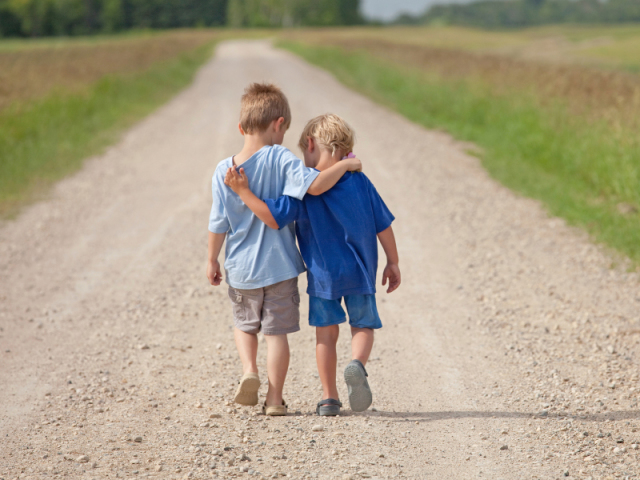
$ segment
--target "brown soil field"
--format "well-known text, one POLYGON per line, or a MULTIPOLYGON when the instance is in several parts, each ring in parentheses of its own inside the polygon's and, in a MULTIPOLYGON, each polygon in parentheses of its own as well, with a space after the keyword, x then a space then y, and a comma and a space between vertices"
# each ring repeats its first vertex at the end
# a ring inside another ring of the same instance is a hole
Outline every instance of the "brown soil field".
POLYGON ((544 103, 559 100, 568 104, 576 113, 596 119, 603 119, 615 126, 632 125, 636 123, 640 106, 640 76, 625 71, 606 69, 566 62, 549 62, 540 58, 534 59, 518 58, 512 55, 456 48, 425 46, 372 38, 362 39, 354 38, 345 43, 343 37, 317 32, 288 34, 285 38, 317 45, 334 46, 354 51, 361 50, 406 67, 417 68, 446 79, 467 80, 487 86, 496 93, 512 92, 533 94, 544 103))
POLYGON ((13 103, 39 98, 53 91, 76 91, 106 75, 136 73, 144 70, 157 62, 170 59, 180 54, 212 41, 222 34, 216 30, 185 30, 139 36, 112 37, 91 42, 63 42, 40 43, 29 48, 0 49, 0 111, 13 103))
POLYGON ((636 24, 612 26, 560 25, 519 29, 499 30, 487 30, 459 27, 427 27, 423 26, 369 27, 325 29, 311 29, 288 31, 286 35, 321 37, 325 39, 339 39, 341 43, 346 44, 356 41, 385 41, 400 45, 407 45, 461 50, 484 53, 503 54, 522 59, 537 59, 549 62, 577 64, 621 68, 640 69, 640 28, 636 24))

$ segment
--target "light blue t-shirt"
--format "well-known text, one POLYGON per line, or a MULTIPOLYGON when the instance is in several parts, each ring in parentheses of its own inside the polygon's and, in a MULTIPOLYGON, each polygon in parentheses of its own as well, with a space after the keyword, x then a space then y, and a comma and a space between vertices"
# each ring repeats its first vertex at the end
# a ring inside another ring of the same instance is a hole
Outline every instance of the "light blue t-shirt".
MULTIPOLYGON (((305 271, 305 267, 295 241, 295 232, 292 224, 280 230, 271 229, 258 219, 234 192, 223 183, 227 169, 233 165, 232 156, 220 162, 213 176, 212 185, 213 200, 209 222, 209 231, 213 233, 226 233, 226 256, 224 264, 227 283, 234 288, 243 289, 260 288, 293 278, 305 271)), ((288 149, 279 145, 263 147, 240 166, 247 175, 252 192, 261 199, 277 199, 284 194, 301 200, 319 172, 308 167, 288 149)))

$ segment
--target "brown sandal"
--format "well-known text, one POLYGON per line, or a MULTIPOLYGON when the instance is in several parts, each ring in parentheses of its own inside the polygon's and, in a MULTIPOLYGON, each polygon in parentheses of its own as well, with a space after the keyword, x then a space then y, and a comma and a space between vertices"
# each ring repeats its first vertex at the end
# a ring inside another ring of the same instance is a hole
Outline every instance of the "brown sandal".
POLYGON ((276 405, 266 406, 266 400, 262 407, 262 413, 268 416, 286 416, 287 414, 288 407, 285 401, 283 400, 281 405, 276 405))

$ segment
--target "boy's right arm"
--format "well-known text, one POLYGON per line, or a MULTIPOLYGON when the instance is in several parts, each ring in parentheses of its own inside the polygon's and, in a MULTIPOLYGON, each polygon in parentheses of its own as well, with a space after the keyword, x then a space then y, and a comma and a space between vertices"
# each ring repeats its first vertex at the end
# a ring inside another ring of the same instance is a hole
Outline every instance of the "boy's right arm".
POLYGON ((225 233, 215 233, 209 232, 208 239, 208 252, 206 273, 211 285, 218 286, 221 284, 222 277, 220 265, 218 258, 224 242, 226 235, 225 233))
POLYGON ((206 275, 212 285, 216 286, 220 285, 222 278, 220 265, 218 258, 228 231, 230 227, 229 221, 227 217, 222 196, 222 191, 225 187, 221 186, 220 177, 217 172, 212 179, 212 205, 209 220, 208 251, 207 258, 206 275))
POLYGON ((399 267, 399 257, 395 238, 392 227, 390 226, 377 234, 379 240, 387 257, 387 264, 383 272, 382 281, 383 287, 389 281, 387 293, 391 293, 399 287, 401 282, 401 275, 399 267))
POLYGON ((359 171, 363 168, 360 160, 356 158, 348 158, 337 162, 337 163, 331 167, 321 172, 311 184, 307 192, 308 193, 315 196, 320 195, 333 187, 347 171, 359 171))

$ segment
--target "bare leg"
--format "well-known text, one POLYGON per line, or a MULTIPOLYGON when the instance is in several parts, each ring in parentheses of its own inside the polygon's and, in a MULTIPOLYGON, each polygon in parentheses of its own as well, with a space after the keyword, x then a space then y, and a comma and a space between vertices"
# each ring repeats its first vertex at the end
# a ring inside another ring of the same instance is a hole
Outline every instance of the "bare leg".
POLYGON ((352 358, 358 360, 362 363, 363 367, 367 362, 371 353, 374 341, 374 333, 373 329, 365 328, 359 328, 351 327, 352 337, 352 358))
POLYGON ((347 383, 350 407, 353 411, 358 412, 365 411, 372 404, 372 393, 366 378, 366 371, 362 369, 368 360, 373 346, 374 336, 373 329, 352 327, 352 355, 353 359, 347 366, 344 372, 345 382, 347 383))
POLYGON ((339 400, 339 395, 337 390, 336 381, 337 357, 336 346, 339 335, 339 324, 325 327, 316 327, 316 357, 318 370, 323 389, 323 395, 322 399, 332 399, 339 400))
POLYGON ((237 348, 243 368, 243 374, 250 373, 258 373, 257 362, 256 364, 258 345, 257 335, 247 333, 235 328, 234 331, 234 335, 237 348))
POLYGON ((289 364, 290 354, 287 335, 265 335, 267 346, 267 369, 269 385, 266 400, 267 406, 282 405, 283 389, 289 364))

